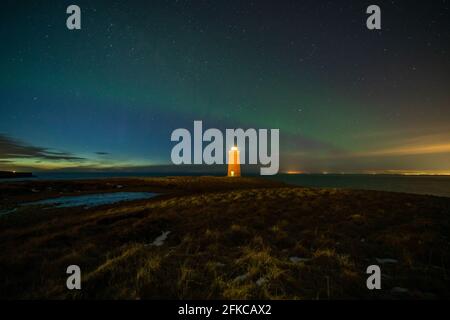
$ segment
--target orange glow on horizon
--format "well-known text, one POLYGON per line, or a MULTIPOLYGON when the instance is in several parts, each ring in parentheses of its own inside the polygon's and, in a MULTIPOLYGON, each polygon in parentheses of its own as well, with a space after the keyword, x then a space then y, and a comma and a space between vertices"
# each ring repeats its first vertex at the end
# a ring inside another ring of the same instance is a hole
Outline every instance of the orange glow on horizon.
POLYGON ((423 176, 427 175, 432 176, 450 176, 450 170, 395 170, 363 171, 357 171, 335 172, 330 172, 324 171, 320 172, 306 172, 299 170, 289 170, 284 172, 284 174, 294 175, 303 174, 312 174, 335 175, 350 175, 354 174, 359 175, 363 174, 364 175, 394 175, 417 176, 423 176))
POLYGON ((284 172, 287 174, 293 174, 291 175, 299 174, 303 174, 304 172, 300 170, 291 170, 284 172))

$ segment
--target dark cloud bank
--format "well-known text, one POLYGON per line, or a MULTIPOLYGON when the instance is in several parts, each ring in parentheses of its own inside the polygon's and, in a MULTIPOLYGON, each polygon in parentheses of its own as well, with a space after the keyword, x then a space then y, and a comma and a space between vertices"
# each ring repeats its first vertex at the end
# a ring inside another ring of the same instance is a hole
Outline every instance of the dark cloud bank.
POLYGON ((32 158, 44 160, 56 160, 77 161, 81 161, 85 158, 77 157, 70 153, 53 150, 48 148, 30 145, 22 141, 13 138, 7 135, 0 133, 0 160, 3 162, 7 162, 7 159, 15 159, 20 158, 24 159, 28 158, 32 158))

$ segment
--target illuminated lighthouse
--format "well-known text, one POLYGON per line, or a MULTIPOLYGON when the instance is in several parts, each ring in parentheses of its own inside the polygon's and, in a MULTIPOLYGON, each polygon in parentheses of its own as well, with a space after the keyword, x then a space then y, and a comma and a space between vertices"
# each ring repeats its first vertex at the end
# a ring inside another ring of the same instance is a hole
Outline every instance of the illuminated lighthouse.
POLYGON ((238 148, 234 145, 229 152, 228 174, 228 177, 237 177, 241 176, 240 167, 239 152, 238 148))

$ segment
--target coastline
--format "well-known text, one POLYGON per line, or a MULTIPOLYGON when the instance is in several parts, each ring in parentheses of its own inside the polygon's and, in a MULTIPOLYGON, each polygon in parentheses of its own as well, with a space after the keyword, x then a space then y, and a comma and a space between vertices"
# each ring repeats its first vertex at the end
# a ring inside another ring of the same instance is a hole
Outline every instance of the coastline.
POLYGON ((6 171, 0 171, 0 179, 10 179, 27 178, 31 178, 36 177, 30 172, 24 172, 6 171))
MULTIPOLYGON (((276 181, 303 187, 326 188, 335 188, 359 190, 369 190, 395 192, 438 196, 450 198, 450 176, 444 175, 411 175, 389 174, 347 174, 337 173, 319 174, 304 173, 300 174, 280 174, 273 176, 245 175, 254 178, 260 177, 269 180, 276 181)), ((205 175, 199 173, 179 172, 175 173, 165 172, 111 172, 97 171, 95 172, 36 172, 32 178, 0 179, 0 184, 15 182, 48 181, 64 181, 118 179, 160 178, 170 176, 192 176, 199 177, 205 175)), ((222 178, 227 172, 215 172, 209 175, 222 178)))

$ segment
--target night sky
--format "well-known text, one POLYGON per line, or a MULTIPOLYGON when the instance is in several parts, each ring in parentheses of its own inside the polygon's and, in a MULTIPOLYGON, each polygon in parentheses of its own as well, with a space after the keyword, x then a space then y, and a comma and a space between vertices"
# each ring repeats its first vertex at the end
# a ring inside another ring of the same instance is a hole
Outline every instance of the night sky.
POLYGON ((1 2, 0 101, 0 170, 39 170, 76 168, 80 170, 114 168, 118 170, 151 170, 151 166, 170 164, 171 132, 178 127, 192 129, 194 120, 203 120, 204 128, 280 128, 281 171, 326 172, 343 172, 450 173, 450 1, 255 1, 236 0, 218 1, 31 1, 17 0, 1 2), (82 30, 70 32, 66 27, 66 7, 71 4, 80 5, 82 12, 82 30), (366 7, 371 4, 380 5, 382 12, 382 31, 371 31, 366 28, 366 7))

